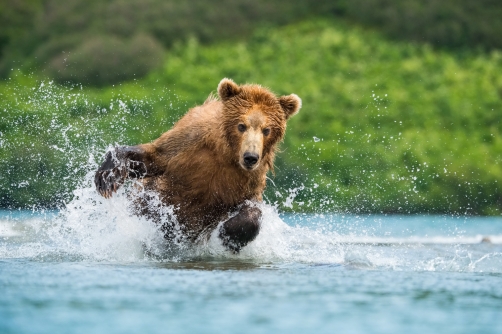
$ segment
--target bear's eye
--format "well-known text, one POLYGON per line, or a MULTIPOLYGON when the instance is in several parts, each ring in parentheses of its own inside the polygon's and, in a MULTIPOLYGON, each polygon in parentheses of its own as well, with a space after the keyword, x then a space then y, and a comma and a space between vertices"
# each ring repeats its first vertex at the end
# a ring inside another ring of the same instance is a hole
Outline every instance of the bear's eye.
POLYGON ((270 133, 270 128, 265 128, 264 130, 263 128, 263 132, 262 130, 264 136, 268 136, 270 133))
POLYGON ((238 125, 238 130, 241 132, 245 132, 247 128, 246 129, 246 125, 245 125, 241 123, 241 124, 238 125))

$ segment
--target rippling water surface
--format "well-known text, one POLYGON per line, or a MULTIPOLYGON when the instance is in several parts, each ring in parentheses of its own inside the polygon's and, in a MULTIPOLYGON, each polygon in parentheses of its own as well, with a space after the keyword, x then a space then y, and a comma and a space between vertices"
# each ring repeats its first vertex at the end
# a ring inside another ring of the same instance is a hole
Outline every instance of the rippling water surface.
POLYGON ((122 192, 110 200, 98 198, 91 186, 75 192, 76 199, 60 212, 0 211, 0 333, 221 333, 228 332, 255 333, 259 332, 318 333, 348 332, 355 333, 460 333, 502 333, 502 218, 434 216, 386 216, 327 214, 323 215, 305 214, 279 215, 273 207, 263 205, 264 217, 261 233, 256 240, 237 255, 227 253, 214 235, 206 244, 195 247, 166 244, 153 224, 129 213, 126 196, 122 192))

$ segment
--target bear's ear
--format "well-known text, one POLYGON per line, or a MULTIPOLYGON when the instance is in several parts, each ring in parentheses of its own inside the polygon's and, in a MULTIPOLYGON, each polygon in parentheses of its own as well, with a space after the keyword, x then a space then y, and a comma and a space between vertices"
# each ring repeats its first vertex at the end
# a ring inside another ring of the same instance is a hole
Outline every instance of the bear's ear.
POLYGON ((233 81, 231 79, 225 78, 220 81, 220 82, 217 89, 218 90, 218 94, 221 100, 225 101, 237 95, 241 92, 241 88, 233 81))
POLYGON ((279 98, 279 102, 286 115, 286 119, 288 119, 292 116, 294 115, 300 110, 302 103, 301 99, 295 94, 293 94, 286 96, 282 96, 279 98))

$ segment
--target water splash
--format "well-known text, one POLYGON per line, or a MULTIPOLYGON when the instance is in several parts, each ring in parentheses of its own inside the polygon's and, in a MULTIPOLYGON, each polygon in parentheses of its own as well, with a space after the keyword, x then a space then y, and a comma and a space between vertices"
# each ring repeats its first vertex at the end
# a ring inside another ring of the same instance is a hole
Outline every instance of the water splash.
MULTIPOLYGON (((396 233, 400 228, 395 217, 383 217, 301 214, 281 216, 276 207, 266 204, 259 204, 264 216, 259 236, 237 255, 225 250, 215 230, 207 242, 194 246, 182 242, 169 242, 164 239, 158 225, 133 213, 129 193, 135 191, 133 185, 126 186, 110 199, 105 199, 98 195, 92 184, 92 171, 86 175, 86 182, 74 192, 74 199, 57 214, 42 212, 32 215, 22 212, 10 213, 8 217, 0 220, 0 258, 23 258, 38 261, 168 262, 183 262, 196 260, 249 261, 264 264, 281 265, 287 263, 299 263, 319 265, 342 265, 352 268, 380 270, 444 271, 467 272, 502 272, 502 233, 489 236, 489 243, 485 235, 473 235, 464 231, 446 235, 436 228, 437 236, 418 235, 413 231, 402 234, 396 233), (391 233, 388 226, 395 226, 391 233)), ((163 219, 172 221, 175 217, 171 208, 159 206, 163 219)), ((412 218, 403 217, 403 222, 413 225, 412 218)), ((424 228, 434 217, 423 218, 424 228)))
MULTIPOLYGON (((0 145, 8 152, 13 152, 22 147, 22 153, 9 155, 6 163, 8 169, 0 179, 13 194, 32 194, 38 182, 51 182, 55 180, 65 185, 66 191, 57 193, 64 203, 57 214, 34 209, 35 214, 27 216, 25 212, 9 212, 0 219, 0 258, 19 258, 40 261, 169 262, 190 261, 195 259, 243 260, 278 265, 286 263, 305 263, 319 265, 344 265, 351 268, 391 270, 502 272, 502 233, 501 229, 487 233, 474 229, 465 233, 456 229, 463 226, 461 221, 451 221, 431 227, 430 221, 436 218, 426 218, 413 229, 413 218, 405 218, 400 222, 390 217, 380 217, 321 214, 279 214, 281 208, 316 207, 322 209, 325 202, 331 205, 333 198, 319 198, 314 194, 320 189, 315 181, 302 183, 290 189, 276 189, 275 193, 278 200, 259 205, 264 214, 261 230, 257 238, 237 255, 225 250, 215 231, 206 243, 194 246, 184 243, 182 237, 176 242, 166 242, 158 225, 133 213, 129 193, 136 191, 133 184, 125 185, 112 199, 103 199, 94 189, 93 174, 106 148, 117 142, 124 144, 126 131, 144 132, 142 125, 127 122, 129 115, 144 116, 146 124, 152 121, 149 105, 156 102, 145 98, 130 98, 116 95, 105 103, 97 103, 81 92, 80 87, 64 88, 41 82, 28 92, 12 94, 17 101, 7 101, 5 106, 11 110, 6 121, 14 129, 25 131, 28 140, 33 146, 13 141, 7 132, 0 133, 0 145), (29 161, 35 161, 45 174, 40 179, 23 177, 37 172, 26 173, 29 161), (64 169, 58 170, 49 158, 65 161, 64 169), (408 232, 398 233, 399 228, 408 232)), ((176 224, 176 219, 171 208, 153 203, 166 223, 176 224)), ((314 136, 314 143, 323 142, 314 136)), ((172 102, 165 97, 161 103, 172 102)), ((501 226, 499 219, 493 226, 501 226)))

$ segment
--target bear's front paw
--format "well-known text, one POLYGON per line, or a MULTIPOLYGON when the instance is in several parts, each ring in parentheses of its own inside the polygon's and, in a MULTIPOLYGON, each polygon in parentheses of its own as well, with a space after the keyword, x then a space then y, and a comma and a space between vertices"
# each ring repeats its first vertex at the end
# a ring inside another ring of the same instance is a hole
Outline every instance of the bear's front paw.
POLYGON ((125 177, 124 172, 124 168, 118 167, 114 167, 116 168, 105 170, 98 170, 95 175, 95 183, 97 191, 105 198, 110 198, 113 192, 116 192, 120 186, 124 181, 125 177))
POLYGON ((222 240, 225 247, 236 254, 245 246, 250 242, 254 240, 258 234, 260 229, 262 213, 259 208, 246 205, 244 205, 240 210, 238 214, 227 221, 220 227, 219 236, 222 240))

